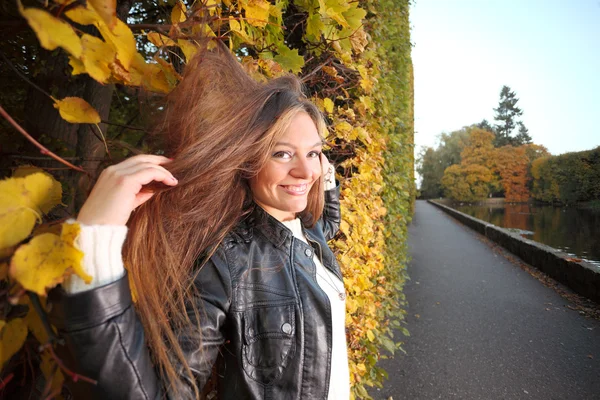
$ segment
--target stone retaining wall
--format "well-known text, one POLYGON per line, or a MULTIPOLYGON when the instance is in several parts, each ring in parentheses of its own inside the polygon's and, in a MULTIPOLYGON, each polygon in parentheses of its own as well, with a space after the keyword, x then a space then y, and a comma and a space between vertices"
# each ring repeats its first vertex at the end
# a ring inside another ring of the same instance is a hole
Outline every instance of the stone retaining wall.
POLYGON ((553 278, 569 287, 576 292, 600 304, 600 271, 593 264, 582 261, 577 262, 570 256, 546 245, 521 237, 520 235, 473 217, 451 208, 436 201, 428 200, 432 204, 466 225, 500 245, 510 252, 521 258, 525 262, 537 268, 553 278))

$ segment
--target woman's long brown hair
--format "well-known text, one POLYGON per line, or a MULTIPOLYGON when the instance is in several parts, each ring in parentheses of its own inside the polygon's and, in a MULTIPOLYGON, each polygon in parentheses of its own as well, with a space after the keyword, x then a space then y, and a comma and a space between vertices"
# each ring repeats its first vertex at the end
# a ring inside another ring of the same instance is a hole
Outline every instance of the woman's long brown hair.
MULTIPOLYGON (((179 380, 192 382, 197 399, 202 388, 198 387, 187 364, 177 337, 177 330, 200 326, 200 314, 189 299, 197 294, 192 284, 195 268, 250 211, 253 206, 248 180, 259 172, 271 155, 273 146, 298 112, 309 113, 322 137, 326 125, 318 109, 303 96, 300 82, 295 76, 286 76, 260 84, 246 74, 237 60, 221 43, 215 50, 204 50, 189 63, 178 87, 168 96, 162 120, 156 130, 168 156, 174 159, 167 167, 180 182, 173 189, 157 188, 154 196, 134 212, 129 222, 129 232, 124 251, 125 264, 137 295, 136 307, 145 331, 147 342, 167 390, 177 393, 179 380)), ((323 207, 322 178, 310 190, 307 209, 301 214, 303 220, 313 225, 321 215, 323 207)))

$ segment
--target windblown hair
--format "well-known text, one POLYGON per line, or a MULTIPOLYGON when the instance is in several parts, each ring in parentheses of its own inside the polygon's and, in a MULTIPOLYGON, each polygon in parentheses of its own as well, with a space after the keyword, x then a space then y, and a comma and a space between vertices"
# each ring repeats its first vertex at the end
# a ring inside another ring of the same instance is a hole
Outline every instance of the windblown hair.
MULTIPOLYGON (((294 76, 284 76, 261 84, 249 77, 236 59, 220 42, 215 50, 203 50, 189 63, 178 87, 168 96, 162 121, 156 130, 162 141, 167 155, 175 159, 166 166, 180 182, 173 188, 158 187, 153 197, 134 212, 129 222, 129 234, 125 245, 124 256, 130 279, 137 296, 136 304, 153 358, 169 391, 177 389, 176 381, 183 379, 193 383, 196 398, 202 389, 197 386, 178 342, 177 331, 181 329, 199 328, 201 310, 193 309, 190 299, 195 293, 193 282, 194 271, 216 248, 224 238, 254 207, 248 179, 256 176, 269 159, 274 145, 298 113, 304 112, 311 116, 322 138, 326 127, 320 111, 303 95, 300 80, 294 76)), ((305 224, 314 225, 322 213, 324 200, 322 177, 313 186, 308 196, 308 207, 299 215, 305 224)))

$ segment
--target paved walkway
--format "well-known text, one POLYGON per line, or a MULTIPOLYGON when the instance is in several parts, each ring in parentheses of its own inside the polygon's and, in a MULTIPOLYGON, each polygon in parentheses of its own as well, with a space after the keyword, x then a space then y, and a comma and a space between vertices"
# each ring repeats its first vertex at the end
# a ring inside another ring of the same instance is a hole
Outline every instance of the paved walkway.
POLYGON ((448 399, 526 399, 544 400, 600 399, 600 321, 584 318, 578 312, 564 307, 570 303, 500 255, 493 252, 489 246, 479 240, 480 236, 426 202, 418 201, 415 216, 409 231, 409 243, 412 260, 409 266, 410 279, 405 288, 408 303, 407 327, 411 334, 404 347, 408 355, 399 354, 392 360, 384 360, 381 364, 391 376, 380 390, 369 390, 376 400, 393 398, 393 400, 448 399))

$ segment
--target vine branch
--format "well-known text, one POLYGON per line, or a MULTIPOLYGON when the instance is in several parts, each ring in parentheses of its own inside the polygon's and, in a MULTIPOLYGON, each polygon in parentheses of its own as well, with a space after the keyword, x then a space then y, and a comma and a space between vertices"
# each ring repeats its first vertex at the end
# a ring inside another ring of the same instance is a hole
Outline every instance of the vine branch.
POLYGON ((49 150, 29 134, 4 110, 2 106, 0 106, 0 114, 20 133, 39 149, 42 155, 47 155, 69 167, 75 170, 89 175, 86 171, 79 167, 72 164, 49 150))

